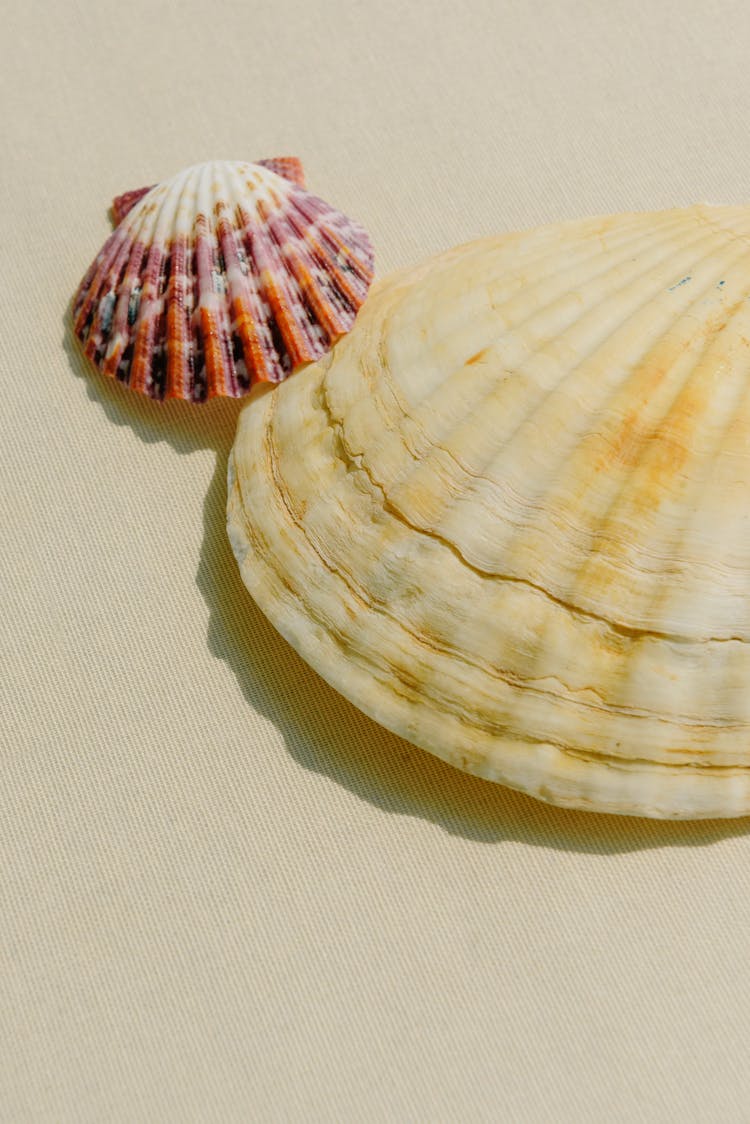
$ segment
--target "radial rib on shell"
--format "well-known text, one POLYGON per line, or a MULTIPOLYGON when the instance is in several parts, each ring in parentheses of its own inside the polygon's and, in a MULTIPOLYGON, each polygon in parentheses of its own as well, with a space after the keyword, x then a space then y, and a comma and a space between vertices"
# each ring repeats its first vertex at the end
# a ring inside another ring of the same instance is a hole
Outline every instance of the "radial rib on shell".
POLYGON ((252 399, 241 416, 229 471, 229 532, 244 581, 273 624, 325 679, 381 724, 461 768, 560 805, 627 814, 684 818, 737 816, 750 807, 750 209, 697 207, 651 214, 627 214, 558 225, 469 244, 375 287, 351 332, 329 355, 271 393, 252 399))

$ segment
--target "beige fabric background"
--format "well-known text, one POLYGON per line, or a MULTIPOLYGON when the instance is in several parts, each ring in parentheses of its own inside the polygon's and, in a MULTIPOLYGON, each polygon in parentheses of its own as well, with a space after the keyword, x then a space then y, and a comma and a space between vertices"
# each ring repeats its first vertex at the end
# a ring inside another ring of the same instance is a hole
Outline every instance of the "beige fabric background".
POLYGON ((224 536, 225 470, 238 404, 166 408, 141 400, 90 372, 71 345, 66 319, 69 296, 106 235, 111 196, 205 158, 300 154, 313 189, 363 221, 373 234, 381 274, 459 241, 499 230, 611 210, 750 198, 750 16, 745 2, 430 2, 326 0, 30 3, 0 3, 2 108, 0 550, 0 1120, 7 1122, 484 1121, 750 1121, 750 823, 674 825, 565 813, 460 774, 377 728, 327 688, 272 630, 244 592, 224 536))

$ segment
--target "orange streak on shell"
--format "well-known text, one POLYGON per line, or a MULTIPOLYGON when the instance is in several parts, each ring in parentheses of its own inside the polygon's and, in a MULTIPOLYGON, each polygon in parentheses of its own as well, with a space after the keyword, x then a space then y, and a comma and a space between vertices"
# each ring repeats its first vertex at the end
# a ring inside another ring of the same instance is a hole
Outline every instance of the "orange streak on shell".
POLYGON ((335 246, 338 254, 347 261, 356 274, 368 282, 372 280, 373 272, 362 264, 362 263, 333 228, 329 227, 326 230, 326 236, 335 246))
POLYGON ((152 367, 153 340, 155 332, 155 318, 151 316, 139 325, 135 340, 133 357, 128 384, 130 388, 141 393, 147 393, 147 389, 152 367))
POLYGON ((306 349, 304 340, 297 327, 285 296, 280 288, 276 283, 270 270, 264 269, 260 276, 262 290, 280 330, 293 367, 310 358, 306 349))
POLYGON ((299 257, 295 257, 290 263, 306 299, 314 311, 329 340, 333 340, 344 331, 344 324, 336 310, 320 291, 311 272, 299 257))
POLYGON ((238 297, 232 304, 232 313, 236 326, 236 330, 241 340, 249 377, 263 381, 273 381, 273 373, 267 361, 264 349, 259 338, 252 314, 238 297))
POLYGON ((207 387, 207 396, 210 398, 225 392, 227 380, 218 324, 215 316, 208 308, 202 307, 200 311, 201 332, 204 341, 207 387))
POLYGON ((124 350, 124 346, 122 342, 118 342, 112 349, 112 351, 105 357, 101 363, 101 370, 104 375, 111 377, 116 377, 117 372, 124 350))

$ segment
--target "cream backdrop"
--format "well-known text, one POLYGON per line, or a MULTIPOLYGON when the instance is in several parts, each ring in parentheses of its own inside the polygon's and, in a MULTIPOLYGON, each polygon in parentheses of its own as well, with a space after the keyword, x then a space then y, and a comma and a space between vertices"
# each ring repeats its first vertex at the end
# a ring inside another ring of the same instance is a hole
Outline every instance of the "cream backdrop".
POLYGON ((542 2, 258 1, 0 2, 2 115, 0 511, 1 515, 0 1120, 27 1123, 319 1121, 559 1121, 750 1121, 750 821, 674 825, 562 812, 460 774, 381 730, 334 694, 274 632, 244 592, 224 535, 225 469, 239 405, 163 406, 139 399, 88 370, 70 339, 68 299, 107 234, 110 197, 204 159, 300 154, 312 189, 363 221, 374 237, 379 275, 475 235, 605 211, 750 198, 750 18, 745 2, 542 2))

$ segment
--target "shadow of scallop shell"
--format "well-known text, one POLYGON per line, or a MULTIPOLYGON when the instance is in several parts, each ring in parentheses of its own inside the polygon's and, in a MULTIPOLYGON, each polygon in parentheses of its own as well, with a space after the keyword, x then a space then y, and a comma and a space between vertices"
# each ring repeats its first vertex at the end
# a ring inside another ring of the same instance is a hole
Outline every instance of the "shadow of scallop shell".
POLYGON ((629 214, 558 225, 467 245, 375 287, 352 333, 324 360, 243 410, 230 463, 229 534, 246 585, 275 626, 331 684, 381 724, 461 768, 559 805, 635 815, 683 818, 739 816, 750 808, 750 209, 698 207, 652 214, 629 214))
POLYGON ((295 158, 280 158, 256 164, 223 161, 194 166, 156 187, 128 192, 114 200, 113 213, 118 225, 85 275, 75 299, 74 326, 86 354, 104 373, 151 397, 200 401, 216 396, 242 397, 257 381, 277 383, 302 365, 321 357, 352 325, 372 280, 373 250, 363 228, 303 188, 302 165, 295 158))

